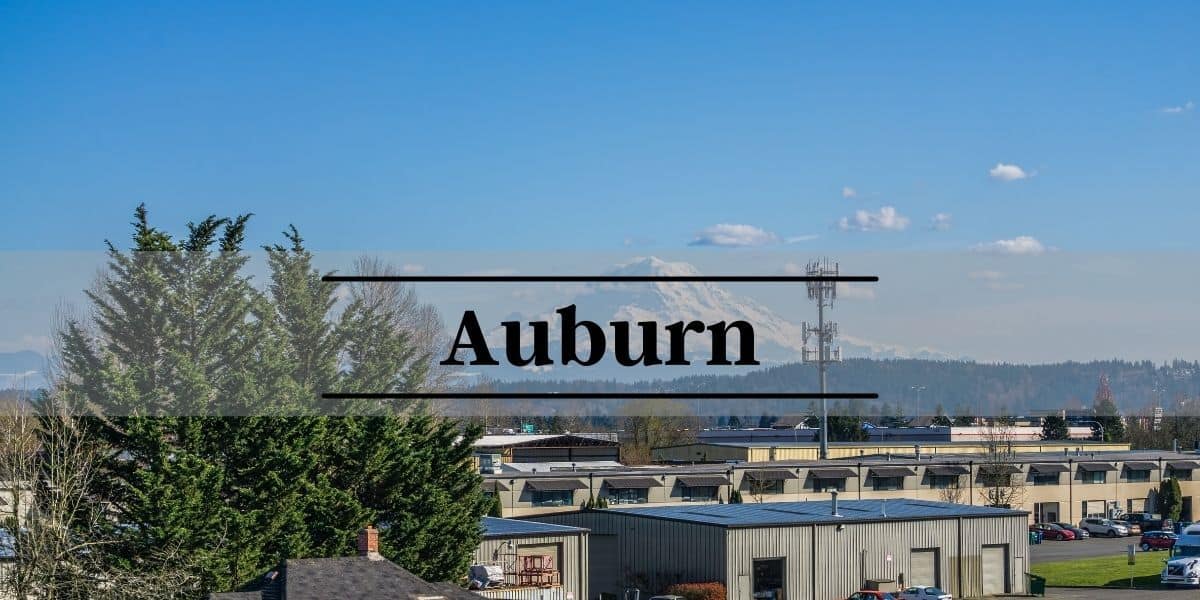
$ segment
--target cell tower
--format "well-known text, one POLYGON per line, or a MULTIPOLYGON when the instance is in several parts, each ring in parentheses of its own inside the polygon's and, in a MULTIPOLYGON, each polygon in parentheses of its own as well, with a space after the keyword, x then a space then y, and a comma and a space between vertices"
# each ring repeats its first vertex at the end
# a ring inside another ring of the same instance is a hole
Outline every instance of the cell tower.
MULTIPOLYGON (((806 322, 802 324, 803 336, 803 362, 817 364, 819 375, 820 392, 823 396, 827 392, 826 373, 828 363, 841 361, 840 348, 831 347, 832 339, 837 336, 837 323, 825 321, 825 309, 832 309, 833 302, 836 297, 836 281, 821 279, 807 282, 808 298, 816 302, 818 309, 818 320, 815 327, 806 322), (816 348, 809 348, 809 341, 815 334, 816 348)), ((807 277, 836 277, 839 273, 838 265, 825 258, 807 263, 806 272, 807 277)), ((821 397, 821 428, 819 452, 819 459, 828 459, 828 399, 821 397)))

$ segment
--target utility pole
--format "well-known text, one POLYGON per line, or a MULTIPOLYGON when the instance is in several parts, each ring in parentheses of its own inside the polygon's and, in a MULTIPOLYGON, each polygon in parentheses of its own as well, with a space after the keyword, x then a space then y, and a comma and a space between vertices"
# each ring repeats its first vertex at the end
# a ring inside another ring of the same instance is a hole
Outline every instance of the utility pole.
MULTIPOLYGON (((819 451, 819 458, 823 460, 828 459, 828 400, 823 395, 827 393, 826 372, 828 363, 841 361, 840 348, 830 347, 832 339, 837 336, 837 323, 825 322, 825 309, 832 309, 833 302, 836 297, 836 282, 825 279, 807 281, 808 298, 816 302, 818 309, 818 320, 816 326, 811 326, 806 322, 802 324, 804 346, 802 356, 804 362, 817 363, 821 397, 821 429, 819 451), (808 348, 808 340, 815 334, 817 343, 817 348, 808 348)), ((830 262, 828 257, 807 263, 806 272, 807 277, 836 277, 839 273, 838 264, 830 262)))
POLYGON ((921 405, 921 392, 927 389, 927 387, 919 384, 911 385, 911 389, 916 392, 916 398, 915 417, 914 424, 919 425, 921 405))

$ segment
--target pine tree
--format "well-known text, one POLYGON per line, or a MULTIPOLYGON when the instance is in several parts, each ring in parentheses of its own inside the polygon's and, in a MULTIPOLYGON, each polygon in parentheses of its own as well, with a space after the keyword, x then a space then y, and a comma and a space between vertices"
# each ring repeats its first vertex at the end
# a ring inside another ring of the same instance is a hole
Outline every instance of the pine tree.
POLYGON ((1183 500, 1181 488, 1178 480, 1174 478, 1167 478, 1161 483, 1158 494, 1157 505, 1157 512, 1165 518, 1168 518, 1174 521, 1178 520, 1182 512, 1182 506, 1183 500))
POLYGON ((1069 438, 1069 430, 1067 422, 1063 417, 1055 415, 1051 415, 1044 418, 1042 424, 1042 438, 1046 440, 1065 440, 1069 438))
POLYGON ((1094 420, 1103 426, 1103 441, 1120 441, 1125 439, 1126 435, 1124 422, 1120 414, 1110 387, 1107 375, 1101 374, 1093 405, 1094 420))
POLYGON ((334 316, 335 288, 322 280, 295 229, 284 235, 290 244, 266 249, 272 278, 265 293, 254 288, 243 270, 248 257, 241 251, 248 216, 226 219, 210 217, 188 227, 188 235, 179 240, 149 225, 144 206, 135 212, 133 252, 109 244, 109 274, 89 296, 95 310, 93 322, 69 321, 62 332, 64 366, 61 399, 81 410, 90 406, 108 417, 81 421, 95 441, 109 448, 95 499, 110 502, 121 517, 114 527, 115 560, 134 565, 164 545, 180 548, 208 590, 220 591, 242 586, 287 557, 344 555, 351 550, 355 531, 367 522, 380 526, 382 552, 419 575, 434 579, 454 578, 464 570, 479 539, 479 518, 488 506, 471 466, 472 444, 481 431, 432 416, 418 406, 398 409, 354 400, 339 405, 321 404, 320 392, 341 390, 418 391, 433 380, 427 350, 413 320, 429 318, 403 289, 366 285, 353 289, 348 307, 334 316))

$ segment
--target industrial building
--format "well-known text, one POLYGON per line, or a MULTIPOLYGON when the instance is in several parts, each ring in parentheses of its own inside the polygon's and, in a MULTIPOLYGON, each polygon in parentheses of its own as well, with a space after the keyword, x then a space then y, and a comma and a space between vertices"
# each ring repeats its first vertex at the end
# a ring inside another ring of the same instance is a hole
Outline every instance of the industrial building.
MULTIPOLYGON (((915 454, 911 445, 907 454, 878 455, 839 460, 650 466, 591 470, 582 465, 576 471, 511 473, 484 476, 484 491, 499 497, 505 516, 528 516, 575 510, 590 498, 605 498, 610 505, 692 505, 728 501, 736 489, 746 502, 785 502, 825 500, 829 491, 839 491, 844 499, 893 499, 908 498, 974 505, 987 503, 983 490, 990 459, 985 454, 915 454)), ((1179 479, 1183 497, 1183 520, 1196 520, 1200 515, 1196 501, 1200 495, 1200 454, 1164 451, 1060 452, 1021 452, 1010 456, 1011 463, 1004 465, 1017 492, 1011 507, 1029 512, 1036 521, 1077 521, 1088 516, 1110 516, 1118 512, 1155 512, 1157 488, 1165 477, 1179 479)))
POLYGON ((590 433, 586 434, 512 434, 484 435, 474 443, 476 466, 484 473, 496 473, 502 471, 502 465, 509 463, 558 463, 569 466, 573 463, 604 461, 618 461, 620 457, 620 446, 615 434, 590 433))
MULTIPOLYGON (((867 442, 875 443, 884 442, 930 443, 951 442, 980 442, 1001 435, 1008 439, 1023 441, 1042 441, 1043 428, 1039 426, 960 426, 894 427, 878 426, 866 427, 867 442)), ((700 430, 697 434, 697 443, 712 443, 769 442, 778 444, 807 443, 817 443, 820 429, 805 427, 777 427, 768 428, 733 428, 700 430)), ((1072 440, 1088 441, 1095 437, 1095 432, 1091 426, 1072 426, 1067 429, 1068 438, 1072 440)))
POLYGON ((1029 568, 1027 512, 920 500, 898 499, 638 507, 542 515, 536 520, 589 528, 591 567, 589 587, 593 595, 603 593, 620 597, 626 588, 638 588, 645 595, 661 593, 673 583, 723 582, 730 600, 752 598, 767 600, 824 600, 843 597, 874 582, 881 590, 914 585, 937 585, 959 598, 995 594, 1024 594, 1024 574, 1029 568))
POLYGON ((486 517, 482 519, 483 539, 475 554, 471 578, 483 582, 487 578, 476 575, 491 573, 493 578, 476 593, 489 598, 515 600, 588 600, 588 530, 580 527, 519 520, 486 517))
MULTIPOLYGON (((652 452, 653 460, 659 463, 753 462, 801 460, 815 460, 819 458, 819 444, 810 442, 781 440, 765 441, 737 441, 703 442, 654 448, 652 452)), ((977 454, 985 452, 990 444, 987 440, 966 441, 934 441, 917 443, 902 441, 843 442, 830 445, 828 459, 851 459, 865 456, 896 454, 900 455, 919 453, 925 455, 960 454, 977 454)), ((1003 442, 1018 452, 1034 453, 1097 452, 1128 451, 1131 447, 1128 443, 1092 442, 1073 440, 1019 440, 1005 437, 1003 442)))

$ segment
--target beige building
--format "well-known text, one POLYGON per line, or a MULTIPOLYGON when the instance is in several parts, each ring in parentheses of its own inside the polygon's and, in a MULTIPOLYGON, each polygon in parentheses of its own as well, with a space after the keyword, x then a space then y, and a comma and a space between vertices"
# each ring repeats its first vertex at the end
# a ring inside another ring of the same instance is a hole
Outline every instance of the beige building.
MULTIPOLYGON (((695 463, 735 461, 740 462, 807 461, 818 460, 819 444, 808 442, 706 442, 654 448, 653 461, 660 463, 695 463)), ((866 456, 895 454, 933 456, 949 454, 979 454, 986 451, 989 443, 985 440, 923 442, 901 441, 854 442, 830 444, 828 457, 832 459, 851 459, 866 456)), ((1004 442, 1020 452, 1043 453, 1128 451, 1131 446, 1127 443, 1104 443, 1073 440, 1051 441, 1036 441, 1005 438, 1004 442)))
MULTIPOLYGON (((569 472, 521 473, 485 476, 485 491, 499 496, 505 516, 518 517, 576 510, 591 497, 605 498, 611 506, 642 505, 688 505, 727 502, 736 489, 745 503, 828 500, 830 491, 838 491, 843 499, 859 500, 905 498, 953 502, 969 505, 988 504, 988 462, 983 454, 945 454, 873 456, 827 461, 780 461, 757 463, 674 465, 569 472)), ((1125 451, 1107 452, 1021 452, 1008 466, 1013 508, 1029 512, 1035 521, 1078 521, 1086 516, 1128 512, 1154 512, 1156 491, 1162 479, 1175 476, 1180 482, 1184 500, 1183 521, 1200 517, 1196 503, 1200 493, 1200 455, 1165 451, 1125 451)))

